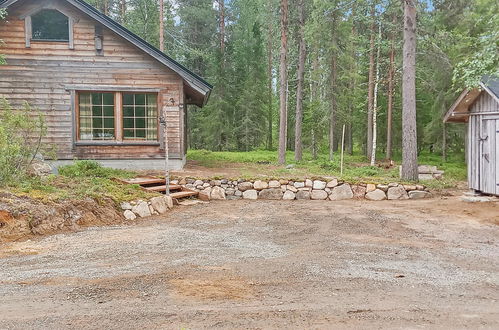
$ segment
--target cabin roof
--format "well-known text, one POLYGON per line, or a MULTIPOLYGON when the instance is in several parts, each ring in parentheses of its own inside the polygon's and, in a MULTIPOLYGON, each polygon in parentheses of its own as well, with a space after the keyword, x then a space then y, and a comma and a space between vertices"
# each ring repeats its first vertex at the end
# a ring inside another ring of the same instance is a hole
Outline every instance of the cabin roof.
POLYGON ((470 108, 472 104, 476 101, 481 94, 485 92, 489 94, 499 103, 499 77, 493 76, 483 76, 480 84, 480 88, 468 89, 464 90, 445 115, 443 121, 446 122, 467 122, 470 112, 470 108))
MULTIPOLYGON (((64 0, 122 37, 126 39, 137 47, 151 56, 178 74, 182 77, 186 86, 186 94, 192 97, 191 103, 202 107, 207 103, 213 86, 198 75, 194 73, 152 45, 109 17, 103 14, 89 4, 82 0, 64 0)), ((20 0, 0 0, 0 8, 7 8, 20 0)))

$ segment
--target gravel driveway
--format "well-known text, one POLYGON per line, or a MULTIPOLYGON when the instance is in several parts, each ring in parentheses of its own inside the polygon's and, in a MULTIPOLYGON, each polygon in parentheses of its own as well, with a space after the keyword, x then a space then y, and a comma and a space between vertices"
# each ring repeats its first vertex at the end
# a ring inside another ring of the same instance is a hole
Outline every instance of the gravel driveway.
POLYGON ((56 235, 34 240, 0 245, 0 329, 124 329, 277 328, 436 329, 499 329, 499 228, 495 223, 499 214, 498 205, 466 205, 452 198, 439 200, 383 202, 346 201, 342 202, 302 201, 224 201, 179 208, 166 216, 120 226, 90 228, 81 232, 56 235))

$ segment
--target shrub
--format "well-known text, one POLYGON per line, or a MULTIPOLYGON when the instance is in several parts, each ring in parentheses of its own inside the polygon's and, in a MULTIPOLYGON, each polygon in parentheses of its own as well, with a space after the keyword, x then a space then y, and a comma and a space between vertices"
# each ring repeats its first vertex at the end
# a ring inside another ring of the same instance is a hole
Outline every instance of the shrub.
POLYGON ((103 167, 102 165, 95 161, 91 160, 76 160, 73 165, 60 166, 59 171, 60 175, 72 178, 82 178, 86 177, 91 178, 111 178, 120 177, 124 178, 133 177, 135 173, 128 171, 103 167))
POLYGON ((44 118, 42 114, 33 111, 26 102, 23 109, 13 109, 5 99, 0 99, 0 186, 4 186, 10 183, 19 181, 26 175, 29 167, 33 161, 36 155, 42 148, 42 139, 46 134, 47 131, 44 118))

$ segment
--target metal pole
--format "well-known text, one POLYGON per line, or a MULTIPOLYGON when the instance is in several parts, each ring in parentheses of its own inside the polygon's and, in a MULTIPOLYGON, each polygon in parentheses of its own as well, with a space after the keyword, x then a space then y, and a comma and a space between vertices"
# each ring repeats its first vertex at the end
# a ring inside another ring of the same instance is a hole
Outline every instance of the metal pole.
POLYGON ((342 133, 341 154, 340 169, 340 174, 343 175, 343 170, 344 152, 344 147, 345 133, 345 129, 346 127, 344 123, 342 133))
POLYGON ((169 160, 169 148, 168 144, 167 125, 166 107, 167 106, 163 107, 163 115, 162 122, 164 135, 164 139, 165 147, 164 145, 165 153, 165 183, 166 187, 165 191, 165 195, 168 196, 170 195, 170 186, 169 188, 170 182, 169 160))

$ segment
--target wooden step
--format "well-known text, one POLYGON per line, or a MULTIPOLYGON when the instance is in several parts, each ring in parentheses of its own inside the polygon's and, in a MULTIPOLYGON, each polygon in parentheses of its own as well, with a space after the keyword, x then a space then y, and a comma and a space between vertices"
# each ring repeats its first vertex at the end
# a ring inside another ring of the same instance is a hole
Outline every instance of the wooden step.
POLYGON ((174 198, 172 199, 177 199, 189 197, 196 196, 198 195, 198 192, 194 191, 184 191, 180 192, 175 192, 170 194, 170 197, 174 198))
MULTIPOLYGON (((161 185, 157 186, 153 186, 145 187, 143 188, 149 191, 159 192, 163 192, 166 191, 166 185, 161 185)), ((170 185, 169 187, 170 191, 181 190, 182 188, 182 186, 178 185, 170 185)))
POLYGON ((146 185, 161 184, 165 184, 165 179, 150 177, 140 177, 138 178, 122 180, 124 182, 130 184, 146 185))

